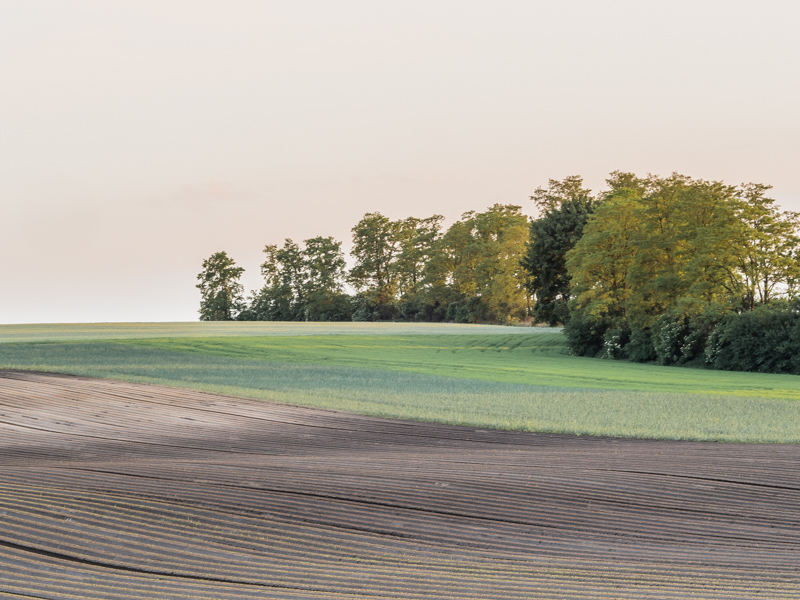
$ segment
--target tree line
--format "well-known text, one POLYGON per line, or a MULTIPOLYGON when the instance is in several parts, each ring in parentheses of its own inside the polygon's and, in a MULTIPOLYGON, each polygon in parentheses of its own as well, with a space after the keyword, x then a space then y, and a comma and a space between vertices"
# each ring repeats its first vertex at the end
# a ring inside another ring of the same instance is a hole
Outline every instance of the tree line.
POLYGON ((376 321, 380 320, 515 323, 528 321, 564 326, 572 354, 667 364, 707 364, 717 368, 800 373, 800 303, 796 300, 800 273, 799 214, 781 210, 768 195, 769 186, 757 184, 730 185, 680 175, 639 177, 631 173, 613 172, 606 181, 608 189, 593 195, 578 175, 551 181, 530 196, 539 214, 530 220, 520 206, 496 204, 481 212, 470 211, 444 230, 442 215, 391 220, 380 213, 367 213, 352 229, 351 269, 347 265, 341 243, 328 236, 264 247, 264 286, 244 298, 239 279, 243 270, 223 251, 204 261, 197 288, 201 290, 200 320, 376 321))
POLYGON ((268 245, 263 250, 265 259, 261 267, 265 285, 245 298, 239 279, 243 271, 225 252, 218 252, 203 262, 203 270, 198 277, 201 296, 200 320, 363 321, 393 320, 512 323, 526 320, 529 310, 530 297, 521 263, 529 233, 529 223, 520 206, 496 204, 483 212, 468 212, 446 230, 442 226, 444 216, 392 220, 378 212, 368 213, 352 228, 352 268, 348 269, 341 243, 330 237, 317 237, 298 243, 286 238, 282 246, 268 245), (346 284, 356 293, 347 294, 346 284))

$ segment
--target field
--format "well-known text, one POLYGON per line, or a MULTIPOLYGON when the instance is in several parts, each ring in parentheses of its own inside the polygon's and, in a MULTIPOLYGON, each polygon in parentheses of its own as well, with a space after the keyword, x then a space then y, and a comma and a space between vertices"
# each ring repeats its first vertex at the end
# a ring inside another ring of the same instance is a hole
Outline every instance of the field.
POLYGON ((99 600, 379 599, 667 598, 704 599, 800 598, 800 444, 800 378, 631 364, 570 357, 559 330, 448 325, 195 323, 0 326, 0 599, 99 600))
POLYGON ((800 447, 793 445, 721 444, 584 437, 481 429, 384 419, 150 385, 6 370, 0 377, 0 599, 171 600, 446 598, 473 599, 585 598, 800 599, 800 533, 796 511, 800 501, 800 447))
POLYGON ((800 378, 794 376, 723 372, 570 357, 559 330, 481 326, 383 324, 179 323, 147 324, 0 326, 0 368, 32 369, 159 384, 288 403, 352 411, 370 415, 485 427, 589 435, 739 442, 800 443, 800 378))

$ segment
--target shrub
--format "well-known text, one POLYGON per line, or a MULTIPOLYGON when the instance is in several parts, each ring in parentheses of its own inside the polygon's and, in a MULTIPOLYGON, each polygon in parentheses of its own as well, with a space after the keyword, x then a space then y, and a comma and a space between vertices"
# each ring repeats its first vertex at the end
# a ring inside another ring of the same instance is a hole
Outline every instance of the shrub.
POLYGON ((657 333, 653 337, 653 344, 658 363, 664 365, 681 364, 685 361, 682 352, 683 343, 691 331, 685 317, 674 318, 669 315, 662 315, 658 320, 655 327, 657 333))
POLYGON ((469 322, 469 312, 465 301, 455 301, 448 304, 445 319, 447 322, 460 323, 465 323, 469 322))
POLYGON ((352 313, 352 321, 359 322, 369 322, 378 320, 379 316, 376 304, 372 300, 372 299, 362 294, 359 294, 353 298, 352 303, 353 312, 352 313))
POLYGON ((650 362, 655 361, 658 357, 654 346, 651 329, 633 329, 630 334, 630 339, 628 343, 624 348, 625 357, 632 362, 650 362))
POLYGON ((303 312, 304 321, 323 321, 334 322, 348 321, 352 320, 353 311, 352 300, 348 294, 339 293, 320 292, 311 294, 307 299, 303 312))
POLYGON ((800 314, 796 309, 785 307, 761 307, 739 314, 730 314, 717 326, 709 337, 706 352, 706 361, 718 369, 728 370, 800 374, 800 314))
POLYGON ((664 315, 657 322, 654 328, 655 333, 651 334, 654 352, 659 363, 666 365, 683 365, 691 363, 702 365, 710 334, 723 318, 723 308, 717 305, 712 304, 699 314, 690 317, 685 315, 664 315))
POLYGON ((564 332, 567 338, 567 342, 571 355, 595 357, 603 350, 605 343, 604 337, 608 327, 606 320, 593 318, 575 311, 564 328, 564 332))
POLYGON ((626 326, 619 327, 607 330, 603 336, 603 347, 599 354, 599 358, 612 359, 621 359, 625 357, 624 349, 630 340, 630 329, 626 326))

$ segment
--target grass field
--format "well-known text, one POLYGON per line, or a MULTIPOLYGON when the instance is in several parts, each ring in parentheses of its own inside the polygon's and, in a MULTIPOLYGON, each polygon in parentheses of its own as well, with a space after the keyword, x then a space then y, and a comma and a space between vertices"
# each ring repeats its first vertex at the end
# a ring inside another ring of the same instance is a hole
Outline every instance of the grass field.
POLYGON ((153 383, 383 416, 522 430, 631 437, 758 442, 800 442, 800 378, 794 376, 735 373, 569 357, 561 332, 552 329, 410 324, 181 323, 177 324, 129 324, 0 326, 0 368, 42 370, 153 383))

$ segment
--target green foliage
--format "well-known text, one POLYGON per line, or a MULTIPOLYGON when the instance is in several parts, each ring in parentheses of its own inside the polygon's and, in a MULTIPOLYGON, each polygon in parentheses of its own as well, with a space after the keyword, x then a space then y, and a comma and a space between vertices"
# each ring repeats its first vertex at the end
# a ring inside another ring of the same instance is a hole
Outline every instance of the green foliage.
POLYGON ((380 213, 366 213, 352 229, 353 245, 351 254, 355 260, 355 265, 349 272, 348 279, 351 285, 360 293, 368 297, 370 301, 376 305, 390 305, 394 301, 397 290, 397 275, 392 266, 399 251, 398 237, 401 227, 400 223, 389 219, 380 213))
POLYGON ((628 343, 624 347, 624 356, 630 361, 639 363, 652 362, 657 359, 657 354, 654 345, 652 331, 649 329, 643 329, 635 328, 631 330, 628 343))
POLYGON ((679 365, 694 364, 699 367, 704 363, 705 352, 709 337, 725 315, 725 309, 719 305, 711 304, 701 313, 690 317, 682 314, 662 315, 652 329, 652 342, 656 360, 662 365, 679 365))
MULTIPOLYGON (((393 319, 419 320, 433 316, 434 311, 426 307, 425 297, 430 286, 426 278, 426 271, 435 254, 440 235, 442 215, 435 215, 423 219, 412 217, 402 220, 393 221, 379 213, 367 213, 353 229, 353 247, 352 254, 357 264, 349 272, 349 281, 358 292, 354 300, 354 321, 375 321, 393 319)), ((434 306, 440 303, 438 299, 431 299, 430 304, 434 306)))
POLYGON ((424 299, 431 305, 447 306, 445 319, 455 322, 489 322, 510 323, 522 320, 527 316, 529 300, 524 285, 526 276, 520 262, 524 254, 528 233, 528 223, 519 206, 495 204, 483 213, 468 212, 448 229, 437 243, 426 270, 424 299))
POLYGON ((468 304, 468 298, 465 296, 457 300, 452 301, 447 305, 446 318, 445 316, 447 322, 458 323, 468 323, 475 320, 468 304))
POLYGON ((605 335, 609 328, 608 320, 594 318, 583 311, 575 312, 564 328, 568 346, 572 354, 576 356, 595 357, 602 351, 605 344, 605 335))
POLYGON ((512 322, 520 320, 526 316, 528 300, 524 287, 525 275, 520 263, 528 237, 528 223, 519 206, 494 204, 488 211, 475 214, 473 218, 473 234, 474 254, 479 258, 474 273, 477 294, 473 297, 481 299, 479 303, 483 311, 476 320, 492 322, 512 322))
MULTIPOLYGON (((726 312, 772 304, 781 294, 790 298, 800 277, 798 261, 798 214, 778 211, 771 199, 765 197, 766 186, 748 184, 738 188, 682 176, 637 178, 633 174, 616 172, 608 181, 610 188, 584 227, 584 233, 567 256, 567 270, 573 284, 570 306, 572 318, 581 317, 569 338, 577 355, 593 350, 600 331, 606 331, 605 357, 627 357, 638 362, 654 359, 665 365, 699 364, 712 330, 726 312), (626 337, 615 334, 630 329, 629 342, 634 347, 619 349, 626 337)), ((725 364, 745 364, 741 360, 725 364)))
POLYGON ((226 252, 222 251, 213 254, 202 263, 203 270, 197 277, 199 282, 196 286, 201 292, 200 321, 226 321, 233 320, 238 314, 242 307, 242 295, 243 289, 239 281, 244 269, 236 266, 234 260, 229 257, 226 252))
POLYGON ((423 219, 412 217, 396 222, 397 226, 396 238, 398 245, 398 251, 391 265, 391 269, 396 277, 398 293, 402 302, 413 301, 423 288, 425 266, 431 259, 440 236, 442 222, 444 217, 439 214, 423 219))
POLYGON ((549 179, 547 188, 538 187, 530 197, 541 214, 542 213, 558 210, 563 203, 568 200, 580 198, 590 198, 590 190, 583 188, 583 180, 581 176, 575 175, 567 177, 561 181, 549 179))
POLYGON ((334 292, 322 289, 312 291, 305 296, 305 303, 303 309, 302 320, 307 321, 332 322, 348 321, 353 320, 353 302, 351 296, 341 292, 334 292))
POLYGON ((419 293, 413 296, 401 298, 401 301, 397 307, 396 314, 396 318, 408 322, 442 322, 446 320, 446 315, 450 305, 440 303, 436 301, 430 302, 426 301, 425 294, 419 293))
POLYGON ((656 324, 654 330, 658 333, 654 337, 653 344, 658 362, 663 365, 683 364, 693 357, 690 353, 684 353, 684 345, 691 331, 685 317, 674 318, 669 315, 663 315, 656 324))
POLYGON ((551 181, 531 196, 541 216, 529 223, 519 206, 496 204, 481 212, 469 211, 442 233, 442 216, 392 220, 377 212, 368 213, 352 228, 354 265, 347 273, 340 243, 324 236, 305 240, 303 248, 288 238, 282 247, 265 246, 264 287, 252 293, 246 306, 242 304, 237 267, 224 276, 226 253, 218 253, 203 264, 201 319, 336 321, 352 319, 363 322, 394 320, 466 323, 515 323, 532 319, 552 325, 578 320, 566 329, 574 354, 675 364, 697 363, 713 326, 728 311, 741 311, 795 297, 800 281, 800 215, 779 210, 766 194, 770 187, 751 183, 736 187, 679 175, 641 177, 616 170, 607 179, 608 189, 593 199, 578 175, 551 181), (352 298, 343 291, 345 278, 357 293, 352 298))
POLYGON ((620 359, 625 358, 625 348, 629 341, 631 332, 628 328, 623 326, 623 327, 611 329, 607 330, 603 336, 603 346, 597 357, 607 359, 620 359))
POLYGON ((738 314, 729 314, 714 330, 710 337, 706 351, 706 360, 717 369, 769 373, 781 373, 800 374, 800 311, 797 306, 789 307, 778 307, 761 305, 754 310, 738 314))
POLYGON ((583 320, 609 321, 610 328, 623 326, 632 289, 628 282, 628 272, 636 257, 636 247, 632 242, 640 224, 637 212, 638 199, 626 191, 614 195, 598 205, 584 227, 584 233, 573 249, 567 253, 567 268, 573 283, 573 299, 570 304, 573 319, 579 312, 583 320))
POLYGON ((373 296, 361 293, 355 296, 352 300, 352 320, 356 322, 371 322, 391 320, 393 313, 393 305, 389 304, 378 304, 373 296))
POLYGON ((314 292, 321 292, 329 294, 338 294, 342 292, 346 262, 341 248, 341 244, 330 237, 323 237, 319 236, 304 241, 305 247, 302 253, 303 268, 304 268, 301 288, 306 296, 314 292))
POLYGON ((759 184, 745 184, 737 193, 736 214, 740 225, 731 243, 737 271, 741 276, 744 289, 743 306, 750 311, 758 304, 768 304, 782 286, 792 288, 800 273, 800 264, 797 259, 800 242, 797 235, 799 224, 797 213, 787 211, 781 212, 775 205, 775 201, 764 196, 771 187, 759 184))
POLYGON ((552 326, 569 321, 568 302, 570 298, 570 279, 566 266, 566 255, 582 236, 584 226, 593 208, 593 201, 588 190, 583 190, 581 177, 572 177, 560 182, 550 180, 550 190, 537 190, 538 195, 532 197, 540 208, 547 209, 544 214, 530 223, 530 239, 527 246, 527 252, 520 262, 528 275, 527 288, 536 299, 533 309, 534 322, 546 322, 552 326), (559 195, 565 193, 571 194, 567 196, 559 195))
POLYGON ((267 260, 260 266, 266 282, 261 290, 252 292, 248 305, 239 316, 239 320, 250 321, 258 320, 271 321, 337 321, 350 320, 352 313, 351 298, 343 292, 345 262, 340 243, 329 237, 316 237, 304 241, 304 248, 300 247, 290 239, 286 239, 283 247, 279 248, 275 245, 268 245, 263 249, 267 260))
POLYGON ((465 213, 460 220, 453 223, 437 242, 432 256, 425 267, 425 298, 428 303, 435 303, 446 306, 453 302, 459 302, 476 291, 473 278, 471 274, 477 262, 473 243, 471 217, 475 213, 465 213))

